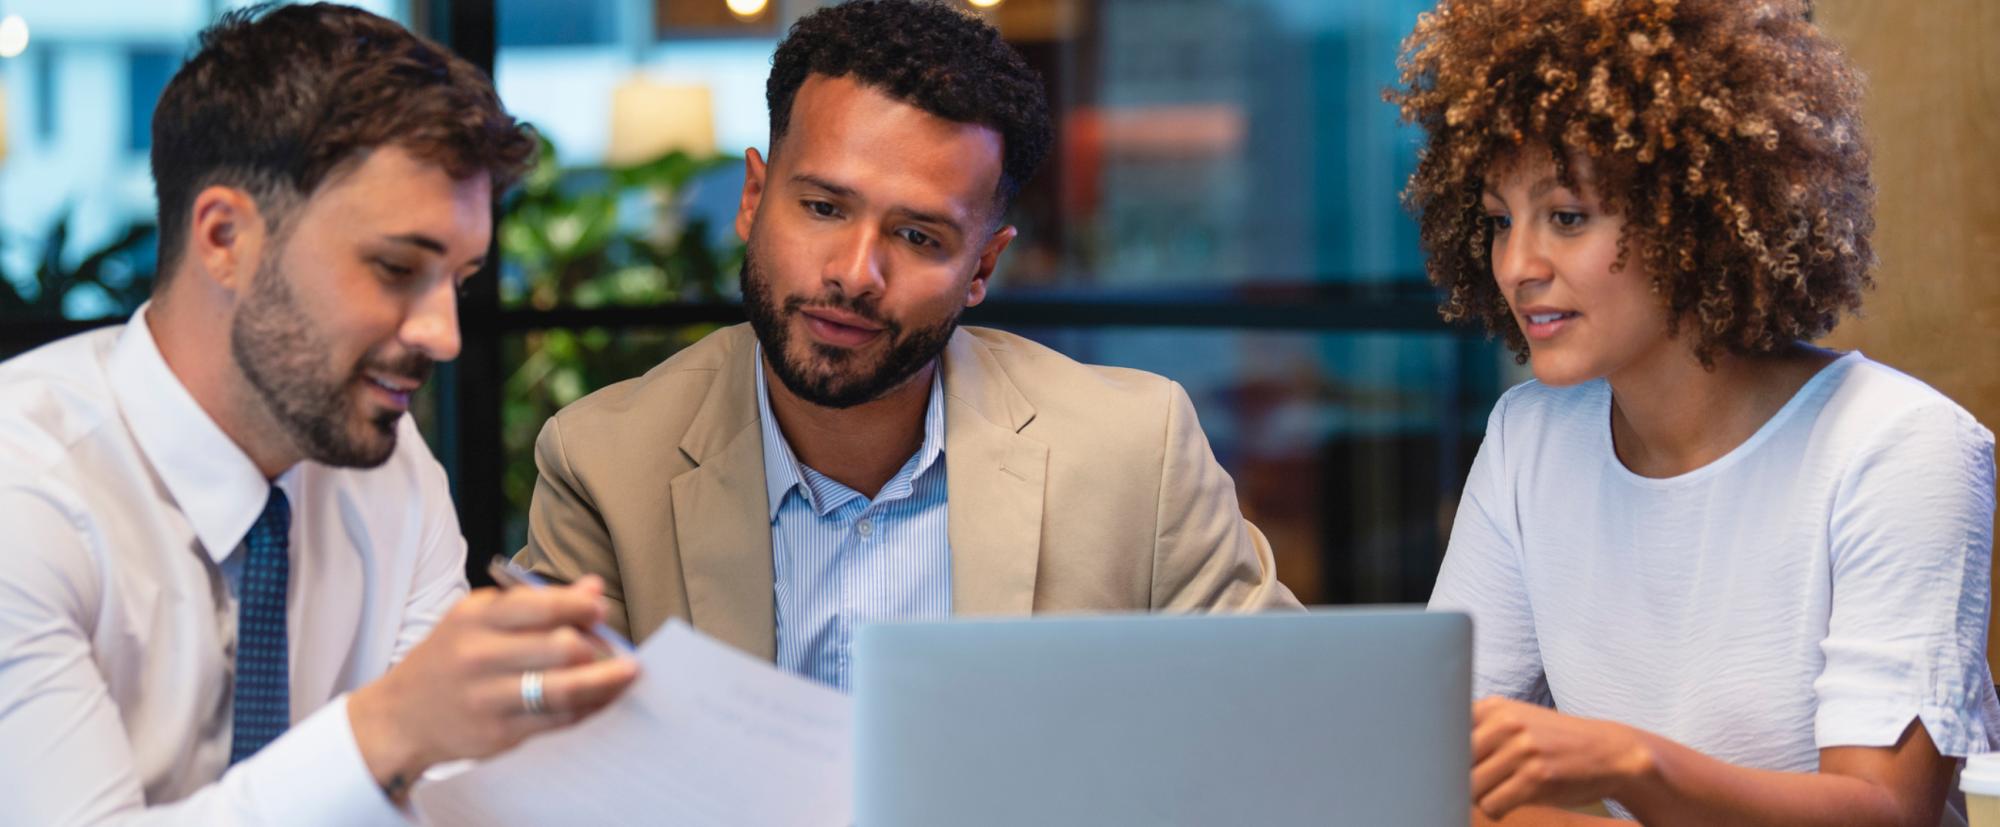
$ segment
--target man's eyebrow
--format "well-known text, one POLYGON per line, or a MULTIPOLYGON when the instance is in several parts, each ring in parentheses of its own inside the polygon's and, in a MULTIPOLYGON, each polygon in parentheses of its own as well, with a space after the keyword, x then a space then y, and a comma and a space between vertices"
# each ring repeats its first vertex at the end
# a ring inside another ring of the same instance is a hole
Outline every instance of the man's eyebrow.
POLYGON ((958 235, 965 235, 964 229, 958 222, 947 215, 903 207, 898 207, 895 211, 916 222, 932 224, 946 228, 958 235))
POLYGON ((388 241, 415 246, 443 256, 447 251, 447 247, 443 242, 429 236, 418 233, 405 233, 407 234, 392 235, 385 237, 388 241))
POLYGON ((838 184, 808 173, 797 173, 792 176, 792 180, 796 183, 801 183, 823 190, 840 197, 854 197, 857 193, 853 188, 838 184))
MULTIPOLYGON (((447 254, 447 246, 442 242, 429 236, 417 232, 384 237, 389 241, 420 248, 441 256, 447 254)), ((467 267, 475 271, 484 267, 488 258, 486 254, 482 254, 467 262, 467 267)))

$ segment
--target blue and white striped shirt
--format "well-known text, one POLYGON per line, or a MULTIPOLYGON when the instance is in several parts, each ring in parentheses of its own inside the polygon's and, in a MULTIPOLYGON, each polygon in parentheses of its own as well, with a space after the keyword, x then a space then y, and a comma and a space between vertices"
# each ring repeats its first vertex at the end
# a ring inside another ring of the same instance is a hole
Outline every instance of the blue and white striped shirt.
POLYGON ((798 462, 771 411, 760 347, 755 366, 773 547, 777 665, 844 691, 850 690, 850 650, 858 624, 878 619, 945 619, 952 610, 941 371, 934 371, 920 447, 872 500, 798 462))

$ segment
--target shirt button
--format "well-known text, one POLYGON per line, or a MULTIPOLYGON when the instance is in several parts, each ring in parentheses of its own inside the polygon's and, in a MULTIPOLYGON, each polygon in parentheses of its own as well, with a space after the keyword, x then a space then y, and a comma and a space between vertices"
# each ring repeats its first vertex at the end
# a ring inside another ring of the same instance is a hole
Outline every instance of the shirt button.
POLYGON ((856 529, 860 536, 865 538, 871 536, 872 532, 872 521, 867 519, 862 519, 857 525, 856 529))

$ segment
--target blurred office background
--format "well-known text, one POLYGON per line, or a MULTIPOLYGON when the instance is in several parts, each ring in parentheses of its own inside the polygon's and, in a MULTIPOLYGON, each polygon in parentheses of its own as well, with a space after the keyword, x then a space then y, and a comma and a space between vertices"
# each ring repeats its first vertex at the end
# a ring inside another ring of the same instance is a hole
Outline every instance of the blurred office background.
MULTIPOLYGON (((1397 201, 1417 143, 1379 93, 1394 81, 1397 45, 1430 0, 966 0, 966 7, 992 20, 1045 77, 1058 123, 1056 152, 1014 209, 1021 236, 1003 258, 992 297, 966 321, 1014 329, 1082 360, 1152 370, 1185 384, 1250 517, 1271 537, 1285 581, 1308 603, 1420 601, 1429 593, 1461 486, 1494 399, 1526 373, 1491 341, 1437 321, 1413 225, 1397 201)), ((730 228, 746 148, 767 143, 763 83, 774 44, 817 0, 378 0, 356 4, 403 21, 492 68, 502 100, 550 141, 547 162, 503 208, 498 278, 480 280, 463 307, 467 354, 427 389, 419 410, 425 432, 451 472, 473 559, 518 547, 533 476, 531 441, 548 413, 599 386, 635 375, 716 327, 740 319, 735 280, 741 250, 730 228)), ((150 108, 200 28, 238 0, 0 0, 0 356, 125 314, 143 298, 153 265, 147 131, 150 108)), ((1815 13, 1871 76, 1883 267, 1867 318, 1833 337, 1926 379, 2000 426, 2000 209, 2000 167, 1986 149, 2000 133, 2000 7, 1969 0, 1892 9, 1862 0, 1819 0, 1815 13)))

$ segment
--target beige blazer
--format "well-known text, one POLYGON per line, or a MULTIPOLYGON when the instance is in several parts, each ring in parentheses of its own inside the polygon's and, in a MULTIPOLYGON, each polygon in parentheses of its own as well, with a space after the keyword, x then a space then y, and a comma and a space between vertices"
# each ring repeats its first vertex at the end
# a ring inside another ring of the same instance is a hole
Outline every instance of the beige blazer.
MULTIPOLYGON (((1024 615, 1033 612, 1255 610, 1299 605, 1277 576, 1265 536, 1241 516, 1232 481, 1216 462, 1181 386, 1141 371, 1083 365, 1023 338, 990 329, 962 328, 950 339, 942 364, 953 612, 960 615, 1024 615)), ((545 424, 535 446, 539 475, 531 504, 527 542, 517 561, 563 582, 592 572, 606 579, 611 624, 638 640, 675 616, 753 655, 775 657, 773 558, 755 380, 756 339, 746 324, 717 331, 637 378, 606 387, 566 407, 545 424)))

